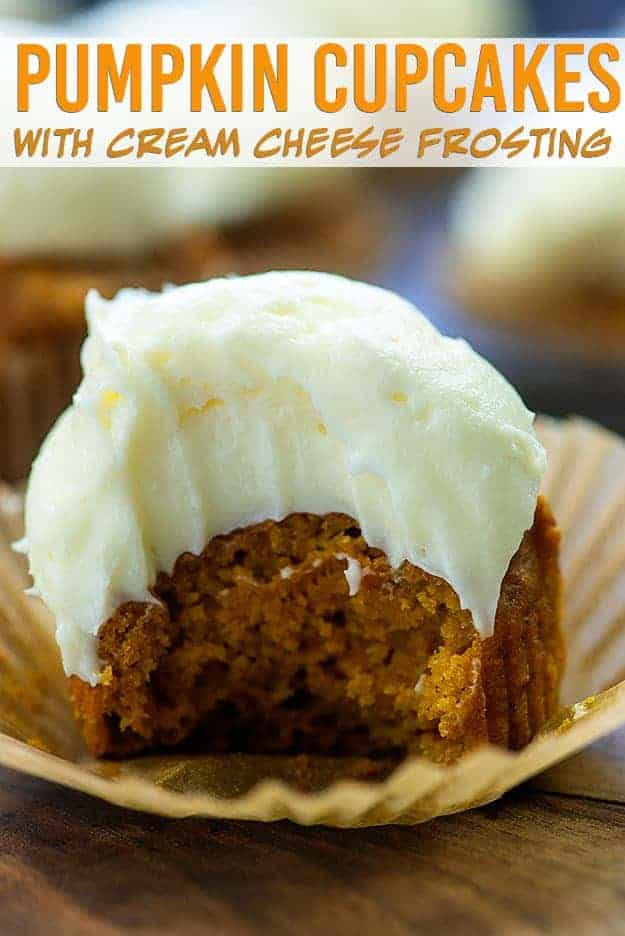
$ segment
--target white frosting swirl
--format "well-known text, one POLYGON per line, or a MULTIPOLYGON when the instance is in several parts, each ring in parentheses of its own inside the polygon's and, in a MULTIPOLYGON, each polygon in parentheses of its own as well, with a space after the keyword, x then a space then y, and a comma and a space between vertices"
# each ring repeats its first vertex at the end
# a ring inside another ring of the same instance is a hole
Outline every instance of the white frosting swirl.
POLYGON ((73 402, 46 440, 31 472, 26 505, 27 548, 36 588, 54 613, 66 671, 94 683, 98 670, 94 638, 101 624, 124 600, 148 600, 158 571, 170 571, 181 552, 199 553, 213 536, 270 518, 278 520, 293 512, 344 512, 357 520, 368 543, 385 551, 394 567, 406 559, 451 583, 483 635, 492 628, 501 582, 525 530, 531 526, 546 454, 533 432, 533 418, 513 388, 463 341, 443 337, 412 305, 388 291, 326 274, 290 272, 214 280, 154 294, 128 289, 109 302, 91 292, 86 305, 90 332, 83 350, 84 377, 73 402))

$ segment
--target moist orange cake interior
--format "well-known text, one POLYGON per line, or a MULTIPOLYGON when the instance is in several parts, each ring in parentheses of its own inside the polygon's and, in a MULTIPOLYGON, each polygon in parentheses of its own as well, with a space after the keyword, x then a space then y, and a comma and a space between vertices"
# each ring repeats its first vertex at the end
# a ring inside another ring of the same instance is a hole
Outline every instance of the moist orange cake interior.
POLYGON ((268 521, 213 539, 200 556, 182 554, 171 575, 160 574, 153 591, 161 604, 126 603, 100 629, 98 647, 104 670, 101 683, 94 688, 72 676, 71 688, 75 709, 90 749, 97 755, 121 755, 192 739, 205 750, 389 756, 418 752, 440 761, 452 761, 464 751, 488 740, 516 749, 529 741, 555 710, 564 654, 559 622, 558 532, 545 500, 539 499, 533 528, 526 533, 503 582, 493 637, 481 639, 448 583, 407 563, 393 571, 384 553, 367 545, 356 522, 343 514, 294 514, 279 522, 268 521), (350 596, 345 555, 357 560, 361 575, 358 592, 350 596))

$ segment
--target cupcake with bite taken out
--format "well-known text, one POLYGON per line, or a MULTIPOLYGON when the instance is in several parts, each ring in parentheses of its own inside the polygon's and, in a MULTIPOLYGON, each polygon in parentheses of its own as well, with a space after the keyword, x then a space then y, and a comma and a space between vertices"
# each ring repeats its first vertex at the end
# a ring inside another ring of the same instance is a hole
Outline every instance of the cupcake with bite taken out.
POLYGON ((127 289, 110 302, 91 292, 88 299, 89 334, 82 353, 84 376, 71 406, 50 433, 33 467, 27 493, 25 542, 36 589, 55 616, 59 644, 78 721, 93 754, 118 756, 192 741, 204 750, 404 757, 416 753, 446 763, 487 742, 518 749, 528 743, 556 711, 564 657, 560 621, 559 534, 548 505, 539 493, 546 455, 533 429, 533 417, 511 386, 464 342, 443 337, 414 307, 390 292, 328 274, 281 272, 215 280, 153 294, 127 289))

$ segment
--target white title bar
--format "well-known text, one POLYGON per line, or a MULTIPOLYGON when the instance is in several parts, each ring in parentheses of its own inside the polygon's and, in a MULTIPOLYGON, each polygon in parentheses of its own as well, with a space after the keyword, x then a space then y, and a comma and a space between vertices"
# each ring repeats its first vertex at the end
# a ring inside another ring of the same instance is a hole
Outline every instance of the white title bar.
POLYGON ((625 165, 622 104, 624 40, 579 39, 423 40, 221 39, 208 42, 64 40, 58 38, 0 39, 1 166, 219 165, 265 166, 413 166, 625 165))

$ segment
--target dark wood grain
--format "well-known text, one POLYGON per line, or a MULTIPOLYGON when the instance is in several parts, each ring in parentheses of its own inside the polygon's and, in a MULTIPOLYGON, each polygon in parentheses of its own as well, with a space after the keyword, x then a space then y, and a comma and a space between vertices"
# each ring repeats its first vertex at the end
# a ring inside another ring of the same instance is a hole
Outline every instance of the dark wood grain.
POLYGON ((0 934, 218 933, 222 934, 355 934, 460 933, 464 934, 615 933, 625 932, 625 805, 596 797, 625 800, 625 784, 616 753, 625 751, 625 731, 491 806, 413 828, 395 827, 348 831, 300 827, 284 822, 270 825, 199 820, 171 821, 120 810, 75 793, 7 771, 0 771, 0 934), (577 796, 568 786, 585 788, 590 770, 595 778, 594 790, 577 796), (602 750, 606 750, 607 779, 602 787, 602 750))

